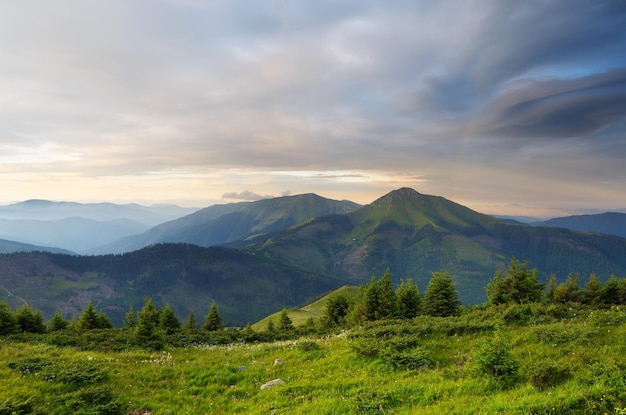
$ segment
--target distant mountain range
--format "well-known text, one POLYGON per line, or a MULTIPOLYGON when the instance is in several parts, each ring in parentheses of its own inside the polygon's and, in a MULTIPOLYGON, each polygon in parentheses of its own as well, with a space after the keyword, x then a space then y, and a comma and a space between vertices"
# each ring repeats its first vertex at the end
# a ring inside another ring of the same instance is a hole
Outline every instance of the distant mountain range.
POLYGON ((94 253, 120 253, 134 250, 157 243, 178 242, 189 243, 205 247, 219 245, 281 230, 301 222, 325 215, 349 213, 361 207, 357 204, 349 201, 338 201, 324 198, 314 194, 302 194, 261 200, 253 202, 245 202, 211 206, 179 219, 158 225, 142 234, 130 236, 98 248, 94 253))
POLYGON ((44 200, 31 200, 6 206, 0 206, 0 238, 28 244, 38 245, 44 250, 51 250, 45 247, 59 248, 81 254, 91 254, 96 247, 115 241, 127 236, 141 233, 158 224, 187 215, 197 210, 196 208, 185 208, 173 205, 163 205, 143 206, 135 204, 120 205, 109 203, 83 204, 72 202, 56 202, 44 200))
POLYGON ((580 215, 557 218, 544 221, 530 223, 534 226, 546 226, 563 228, 588 232, 600 233, 620 236, 626 238, 626 213, 612 212, 605 212, 605 213, 585 215, 580 215))
POLYGON ((284 307, 301 305, 306 299, 346 284, 354 285, 368 281, 372 275, 382 275, 389 266, 395 280, 412 277, 423 293, 433 271, 450 271, 464 303, 482 303, 485 298, 484 288, 496 270, 506 268, 512 256, 528 262, 530 267, 537 267, 544 282, 552 272, 562 281, 572 272, 579 272, 584 279, 594 271, 602 281, 612 274, 626 277, 626 238, 552 227, 515 224, 479 213, 441 197, 421 194, 412 189, 402 187, 364 206, 344 201, 334 201, 311 194, 285 197, 252 202, 213 206, 157 226, 136 237, 126 238, 109 246, 120 251, 150 245, 134 252, 113 255, 79 256, 39 253, 0 255, 0 288, 16 295, 7 297, 14 307, 20 298, 49 313, 58 308, 71 315, 91 300, 119 322, 129 304, 140 307, 144 296, 150 295, 159 304, 171 303, 181 318, 191 309, 199 317, 215 299, 229 324, 245 324, 284 307), (199 247, 218 244, 225 247, 199 247))

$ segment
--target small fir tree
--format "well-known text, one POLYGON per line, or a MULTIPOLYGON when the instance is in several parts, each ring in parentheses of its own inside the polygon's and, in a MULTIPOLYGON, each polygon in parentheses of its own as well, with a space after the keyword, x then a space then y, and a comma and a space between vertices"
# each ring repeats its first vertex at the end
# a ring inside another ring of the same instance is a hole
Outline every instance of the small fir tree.
POLYGON ((114 327, 109 317, 102 311, 99 311, 97 315, 97 328, 102 329, 109 329, 114 327))
POLYGON ((158 319, 159 314, 151 298, 148 297, 144 299, 144 305, 138 314, 138 322, 135 331, 135 336, 140 342, 148 344, 159 339, 159 335, 157 332, 159 317, 158 319))
POLYGON ((134 309, 131 303, 125 317, 124 324, 124 328, 128 330, 134 330, 138 323, 138 319, 137 314, 134 310, 134 309))
POLYGON ((22 332, 37 333, 44 333, 46 330, 43 318, 39 310, 33 310, 29 305, 25 304, 17 310, 15 314, 16 319, 19 326, 22 332))
POLYGON ((48 321, 47 326, 47 331, 50 332, 58 331, 67 329, 69 325, 69 321, 64 318, 60 311, 56 310, 54 313, 52 318, 48 321))
POLYGON ((433 275, 425 292, 423 309, 426 314, 432 316, 441 317, 454 316, 460 314, 460 301, 451 276, 445 272, 434 272, 433 275))
POLYGON ((14 314, 5 302, 0 302, 0 335, 7 335, 19 333, 20 327, 14 314))
POLYGON ((77 323, 77 328, 80 330, 91 330, 99 328, 100 323, 98 318, 98 314, 93 304, 90 301, 87 306, 83 312, 80 316, 77 323))
POLYGON ((285 332, 289 332, 294 330, 293 322, 292 321, 288 315, 287 309, 283 309, 280 316, 279 323, 279 330, 285 332))
POLYGON ((183 328, 185 330, 194 330, 198 327, 197 326, 194 310, 190 310, 185 321, 183 328))
POLYGON ((208 313, 205 318, 204 324, 203 325, 203 329, 207 331, 218 331, 224 328, 221 317, 218 310, 217 306, 215 302, 213 302, 208 313))
POLYGON ((596 273, 591 273, 589 278, 585 286, 584 295, 584 299, 585 303, 589 305, 596 306, 600 305, 602 301, 602 296, 603 286, 597 278, 596 273))
POLYGON ((422 304, 422 300, 417 285, 413 283, 412 279, 408 278, 405 282, 403 279, 396 290, 397 306, 397 314, 399 318, 411 319, 415 317, 419 314, 422 304))
POLYGON ((335 327, 344 327, 346 322, 346 317, 349 311, 350 303, 348 296, 344 293, 337 293, 330 296, 325 303, 321 318, 320 319, 320 324, 323 329, 329 329, 335 327))
POLYGON ((174 311, 169 302, 165 307, 160 313, 160 318, 159 327, 164 330, 166 334, 170 335, 177 331, 182 326, 174 311))
POLYGON ((538 269, 528 270, 528 265, 526 261, 521 263, 513 257, 504 276, 501 270, 497 270, 491 281, 487 284, 486 289, 489 304, 494 304, 517 303, 521 304, 526 303, 541 302, 543 295, 544 286, 538 282, 538 269))
POLYGON ((397 299, 395 291, 393 287, 391 271, 388 267, 385 273, 377 283, 378 287, 379 305, 376 315, 376 319, 386 319, 391 318, 396 315, 397 299))

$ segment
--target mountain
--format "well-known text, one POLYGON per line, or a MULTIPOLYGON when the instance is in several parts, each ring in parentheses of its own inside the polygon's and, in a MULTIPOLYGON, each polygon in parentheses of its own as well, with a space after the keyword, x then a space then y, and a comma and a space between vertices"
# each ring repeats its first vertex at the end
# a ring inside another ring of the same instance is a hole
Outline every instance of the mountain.
POLYGON ((56 247, 52 247, 40 246, 8 240, 0 239, 0 254, 10 253, 17 252, 44 252, 57 253, 72 254, 72 252, 62 249, 56 247))
POLYGON ((90 301, 109 314, 118 325, 131 303, 138 310, 145 296, 151 296, 157 304, 171 303, 181 319, 192 309, 200 321, 214 300, 228 324, 244 324, 287 307, 300 305, 310 298, 344 285, 357 285, 368 281, 372 275, 381 276, 389 266, 396 283, 401 278, 412 278, 424 293, 433 272, 448 271, 454 279, 462 301, 468 305, 485 301, 485 287, 497 269, 506 269, 512 257, 528 261, 530 268, 537 268, 544 282, 552 272, 562 281, 572 272, 579 272, 584 280, 592 271, 603 281, 611 275, 626 276, 626 238, 551 227, 514 224, 480 213, 441 197, 421 194, 412 189, 402 187, 358 209, 348 202, 336 202, 313 195, 301 195, 256 202, 216 206, 159 227, 159 237, 184 236, 190 244, 159 244, 120 255, 78 256, 41 253, 21 253, 0 255, 0 288, 13 295, 7 298, 15 308, 21 297, 48 316, 58 307, 68 315, 77 313, 90 301), (214 243, 217 236, 229 247, 204 248, 190 243, 214 243))
POLYGON ((56 247, 82 254, 86 254, 104 243, 115 241, 123 237, 136 234, 148 230, 149 226, 136 221, 125 219, 118 219, 105 222, 76 217, 71 217, 58 220, 36 220, 28 219, 12 220, 0 219, 0 237, 14 241, 56 247))
POLYGON ((143 206, 136 204, 119 205, 111 203, 102 203, 84 204, 72 202, 57 202, 35 199, 6 206, 0 206, 0 238, 23 243, 46 246, 52 246, 82 254, 90 254, 97 247, 120 239, 124 237, 141 233, 161 223, 184 216, 197 210, 196 208, 184 208, 174 205, 161 205, 143 206))
POLYGON ((161 224, 139 235, 131 236, 98 248, 95 253, 116 253, 127 252, 157 243, 183 242, 207 247, 231 242, 284 229, 301 222, 324 215, 346 213, 358 209, 360 205, 347 201, 338 201, 324 198, 314 194, 302 194, 261 200, 254 202, 245 202, 211 206, 176 220, 161 224))
POLYGON ((626 276, 626 240, 613 236, 582 233, 565 229, 516 225, 474 211, 441 197, 421 194, 412 189, 404 188, 392 192, 352 213, 322 217, 267 236, 260 236, 233 244, 262 256, 325 275, 340 279, 346 283, 365 283, 372 274, 381 276, 388 266, 396 279, 412 277, 424 292, 433 271, 449 271, 454 278, 462 300, 466 303, 482 303, 485 299, 484 287, 497 269, 505 269, 512 256, 528 260, 530 267, 537 267, 543 279, 553 272, 563 280, 569 272, 579 272, 584 276, 596 271, 599 278, 606 278, 612 273, 626 276))
POLYGON ((544 221, 530 223, 534 226, 547 226, 563 228, 588 232, 593 232, 614 235, 626 238, 626 213, 610 212, 586 215, 579 215, 556 218, 544 221))
POLYGON ((55 310, 60 310, 68 317, 81 312, 90 300, 99 310, 104 311, 119 326, 131 303, 136 311, 142 307, 144 297, 149 296, 160 306, 170 303, 182 321, 191 310, 200 324, 215 300, 226 325, 245 325, 283 308, 302 305, 310 298, 340 287, 340 282, 320 275, 251 255, 241 251, 219 247, 205 248, 187 244, 161 244, 123 255, 78 256, 44 253, 16 253, 0 255, 0 288, 11 295, 6 298, 15 309, 25 301, 49 318, 55 310))
POLYGON ((197 208, 186 208, 174 205, 159 205, 145 206, 134 204, 92 203, 85 204, 73 202, 58 202, 46 200, 35 199, 0 207, 0 219, 13 220, 38 220, 42 221, 59 220, 73 217, 77 217, 104 222, 123 219, 138 222, 148 226, 154 226, 167 221, 172 220, 191 213, 197 210, 197 208))

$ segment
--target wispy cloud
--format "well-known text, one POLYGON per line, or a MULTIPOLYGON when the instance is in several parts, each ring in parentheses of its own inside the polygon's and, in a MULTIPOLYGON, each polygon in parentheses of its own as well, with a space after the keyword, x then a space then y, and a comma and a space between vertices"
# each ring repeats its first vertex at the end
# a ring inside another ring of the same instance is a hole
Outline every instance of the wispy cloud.
POLYGON ((624 133, 626 99, 626 2, 573 0, 511 2, 427 1, 376 2, 372 1, 159 1, 62 0, 53 4, 26 0, 4 4, 0 20, 0 170, 0 184, 7 190, 20 174, 40 179, 5 198, 15 200, 57 193, 56 200, 81 197, 75 190, 86 185, 99 190, 102 199, 162 199, 163 193, 215 201, 222 195, 247 196, 231 189, 258 189, 247 197, 282 193, 287 188, 296 193, 311 191, 367 203, 402 182, 426 193, 439 194, 461 201, 512 204, 626 205, 622 184, 626 181, 624 133), (136 182, 132 193, 112 194, 114 179, 136 182), (53 174, 76 180, 60 185, 46 180, 53 174), (318 172, 304 178, 290 172, 318 172), (161 184, 146 185, 158 176, 161 184))

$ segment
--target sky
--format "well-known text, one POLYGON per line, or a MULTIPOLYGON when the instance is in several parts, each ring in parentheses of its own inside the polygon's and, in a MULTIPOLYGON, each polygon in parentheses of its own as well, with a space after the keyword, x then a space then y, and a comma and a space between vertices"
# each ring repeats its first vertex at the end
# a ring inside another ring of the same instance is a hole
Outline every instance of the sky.
POLYGON ((202 207, 209 205, 312 192, 325 197, 367 204, 394 189, 408 186, 423 194, 439 195, 484 213, 546 217, 586 209, 626 209, 626 1, 578 0, 432 0, 371 1, 367 0, 67 0, 49 1, 24 0, 3 2, 0 27, 0 205, 34 198, 60 201, 166 203, 202 207))

